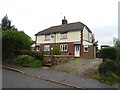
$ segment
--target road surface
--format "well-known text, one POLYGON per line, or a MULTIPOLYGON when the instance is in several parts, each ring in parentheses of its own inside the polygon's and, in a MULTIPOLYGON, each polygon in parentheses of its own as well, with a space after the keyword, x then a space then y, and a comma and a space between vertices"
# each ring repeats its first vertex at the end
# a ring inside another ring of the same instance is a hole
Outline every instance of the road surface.
POLYGON ((51 82, 43 80, 29 76, 21 74, 22 73, 17 72, 4 69, 3 69, 2 73, 3 77, 2 76, 3 81, 2 79, 2 86, 3 84, 2 88, 71 88, 67 86, 66 86, 51 82))

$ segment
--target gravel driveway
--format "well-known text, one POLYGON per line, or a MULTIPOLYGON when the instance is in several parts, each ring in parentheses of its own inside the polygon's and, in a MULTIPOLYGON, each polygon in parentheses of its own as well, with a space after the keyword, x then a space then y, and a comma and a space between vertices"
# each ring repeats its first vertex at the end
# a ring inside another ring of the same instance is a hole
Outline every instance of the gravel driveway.
POLYGON ((102 61, 102 59, 86 59, 84 60, 73 60, 69 62, 62 64, 56 66, 54 70, 65 72, 67 72, 75 74, 78 76, 86 78, 90 78, 91 76, 92 71, 96 69, 98 69, 99 66, 102 61))

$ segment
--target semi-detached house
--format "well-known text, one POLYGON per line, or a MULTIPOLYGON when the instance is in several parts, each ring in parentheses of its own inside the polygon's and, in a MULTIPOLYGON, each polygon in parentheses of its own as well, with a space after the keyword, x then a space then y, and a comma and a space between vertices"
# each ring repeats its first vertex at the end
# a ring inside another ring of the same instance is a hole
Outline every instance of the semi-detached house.
POLYGON ((64 19, 62 21, 62 25, 57 26, 53 26, 37 33, 36 35, 35 33, 36 39, 36 51, 43 51, 49 54, 51 54, 51 50, 52 51, 54 46, 58 46, 56 47, 59 48, 63 56, 64 55, 74 55, 74 57, 80 57, 91 58, 95 58, 96 54, 96 46, 93 45, 93 42, 94 38, 91 30, 84 24, 80 22, 70 23, 68 23, 66 19, 65 20, 65 16, 64 19))

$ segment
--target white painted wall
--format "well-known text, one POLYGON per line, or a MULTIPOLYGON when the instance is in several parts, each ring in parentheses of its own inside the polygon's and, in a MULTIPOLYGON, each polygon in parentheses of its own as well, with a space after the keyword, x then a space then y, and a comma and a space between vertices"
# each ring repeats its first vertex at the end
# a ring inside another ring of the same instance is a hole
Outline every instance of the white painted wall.
POLYGON ((84 27, 83 30, 83 40, 87 41, 92 42, 92 33, 87 30, 88 29, 84 27))
POLYGON ((67 39, 61 39, 61 34, 59 33, 55 34, 51 34, 50 36, 51 38, 50 39, 49 41, 45 41, 45 35, 43 35, 37 36, 37 42, 35 43, 43 43, 41 44, 48 43, 58 43, 71 42, 76 42, 81 40, 81 31, 79 30, 75 31, 71 31, 67 33, 67 39), (52 36, 54 36, 54 38, 51 37, 52 36), (56 36, 56 40, 55 38, 56 36))

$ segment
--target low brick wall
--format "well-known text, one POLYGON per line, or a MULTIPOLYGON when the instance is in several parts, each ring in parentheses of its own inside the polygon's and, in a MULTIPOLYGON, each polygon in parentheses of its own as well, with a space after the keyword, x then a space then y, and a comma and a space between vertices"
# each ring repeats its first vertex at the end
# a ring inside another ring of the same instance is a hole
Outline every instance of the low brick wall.
POLYGON ((74 59, 74 56, 72 55, 44 55, 43 60, 43 65, 47 65, 51 66, 52 65, 58 65, 58 64, 66 62, 72 59, 74 59))

